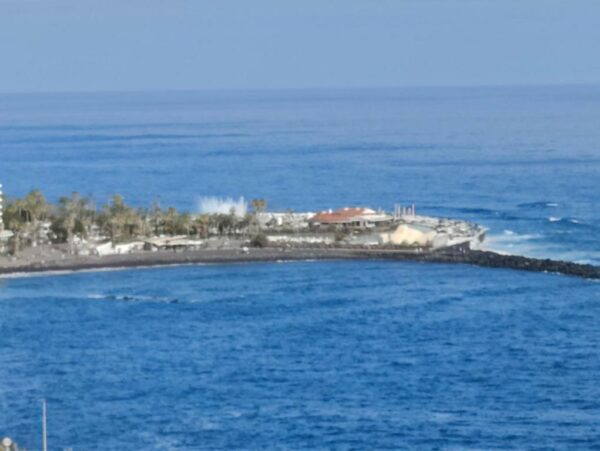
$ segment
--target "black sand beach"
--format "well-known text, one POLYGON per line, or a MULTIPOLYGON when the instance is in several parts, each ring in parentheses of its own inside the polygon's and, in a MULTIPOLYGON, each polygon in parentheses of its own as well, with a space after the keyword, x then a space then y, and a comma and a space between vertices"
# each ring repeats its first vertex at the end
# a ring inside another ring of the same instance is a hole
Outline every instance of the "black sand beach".
POLYGON ((192 250, 177 252, 168 251, 152 252, 143 252, 99 257, 89 256, 65 256, 61 259, 33 262, 14 260, 9 264, 0 264, 0 276, 39 273, 145 267, 193 264, 215 264, 314 260, 380 260, 467 264, 479 266, 561 274, 592 279, 600 279, 600 267, 570 262, 499 254, 494 252, 474 250, 463 247, 448 248, 440 250, 419 252, 408 250, 352 248, 281 248, 269 247, 244 250, 237 248, 192 250))

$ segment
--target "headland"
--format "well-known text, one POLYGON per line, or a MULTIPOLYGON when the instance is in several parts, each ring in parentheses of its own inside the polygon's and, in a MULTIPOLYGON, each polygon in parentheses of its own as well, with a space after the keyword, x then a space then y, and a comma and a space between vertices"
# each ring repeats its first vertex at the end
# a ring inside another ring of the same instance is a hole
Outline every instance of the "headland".
POLYGON ((62 199, 58 206, 48 205, 39 191, 34 191, 25 198, 10 201, 3 213, 3 227, 0 231, 3 252, 0 256, 0 276, 191 264, 213 264, 321 260, 373 260, 468 264, 486 267, 553 273, 600 280, 600 267, 570 262, 502 254, 480 249, 487 231, 484 227, 462 220, 417 215, 415 206, 395 206, 393 212, 359 207, 352 207, 316 212, 267 212, 265 200, 252 200, 252 211, 248 212, 244 201, 211 201, 211 209, 200 214, 179 213, 174 209, 163 210, 156 205, 150 210, 134 209, 126 205, 119 195, 99 212, 90 202, 75 195, 62 199))

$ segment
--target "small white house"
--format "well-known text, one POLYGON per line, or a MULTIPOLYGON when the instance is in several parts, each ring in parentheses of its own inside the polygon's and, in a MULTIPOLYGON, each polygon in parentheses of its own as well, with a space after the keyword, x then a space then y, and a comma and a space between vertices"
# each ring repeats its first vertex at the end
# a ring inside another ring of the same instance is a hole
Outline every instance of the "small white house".
POLYGON ((144 241, 135 241, 128 243, 114 244, 111 242, 104 243, 99 245, 95 247, 95 253, 99 256, 103 256, 121 254, 128 254, 137 251, 143 250, 144 246, 144 241))

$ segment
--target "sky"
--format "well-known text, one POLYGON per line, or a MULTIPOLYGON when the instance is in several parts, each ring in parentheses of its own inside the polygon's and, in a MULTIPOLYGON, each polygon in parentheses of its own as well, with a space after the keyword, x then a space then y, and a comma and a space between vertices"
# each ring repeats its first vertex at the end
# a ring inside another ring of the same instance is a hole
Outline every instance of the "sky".
POLYGON ((600 0, 185 0, 0 0, 0 92, 112 91, 321 88, 417 86, 600 84, 600 0))

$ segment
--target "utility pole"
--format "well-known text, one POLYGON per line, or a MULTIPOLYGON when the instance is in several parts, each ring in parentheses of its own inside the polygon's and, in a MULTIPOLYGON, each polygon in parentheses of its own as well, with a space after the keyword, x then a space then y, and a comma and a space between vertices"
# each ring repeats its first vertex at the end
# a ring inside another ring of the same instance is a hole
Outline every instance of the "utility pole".
POLYGON ((43 408, 43 451, 47 451, 47 425, 46 404, 46 400, 44 399, 42 400, 43 408))

